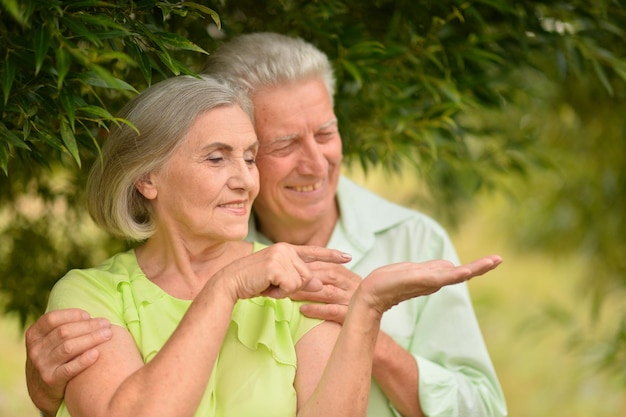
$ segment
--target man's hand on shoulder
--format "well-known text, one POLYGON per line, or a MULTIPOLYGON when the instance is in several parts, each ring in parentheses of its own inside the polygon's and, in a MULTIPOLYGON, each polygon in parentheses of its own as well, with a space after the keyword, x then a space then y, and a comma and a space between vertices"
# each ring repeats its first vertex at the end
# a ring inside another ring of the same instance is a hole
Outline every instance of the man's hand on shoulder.
POLYGON ((109 320, 98 318, 91 318, 87 312, 79 309, 65 309, 46 313, 26 330, 25 339, 27 356, 26 363, 26 375, 28 391, 33 402, 45 417, 54 417, 63 399, 67 383, 75 376, 96 362, 99 352, 94 348, 112 337, 109 320))

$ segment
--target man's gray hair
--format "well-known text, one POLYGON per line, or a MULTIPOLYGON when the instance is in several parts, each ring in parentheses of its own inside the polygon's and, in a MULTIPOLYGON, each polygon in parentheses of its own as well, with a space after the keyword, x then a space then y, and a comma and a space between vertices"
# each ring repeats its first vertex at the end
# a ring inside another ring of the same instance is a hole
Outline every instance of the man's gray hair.
POLYGON ((325 83, 332 103, 335 89, 335 79, 332 67, 327 56, 312 44, 301 39, 275 33, 262 32, 237 36, 223 44, 209 58, 203 73, 216 74, 227 79, 245 90, 250 95, 260 88, 276 86, 286 82, 293 82, 320 76, 325 83))

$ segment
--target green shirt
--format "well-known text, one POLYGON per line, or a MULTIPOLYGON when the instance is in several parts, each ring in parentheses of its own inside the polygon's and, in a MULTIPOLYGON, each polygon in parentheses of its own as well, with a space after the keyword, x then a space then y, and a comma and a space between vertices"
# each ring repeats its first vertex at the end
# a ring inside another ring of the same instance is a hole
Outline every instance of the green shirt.
MULTIPOLYGON (((458 417, 503 416, 507 414, 504 397, 481 334, 465 283, 447 287, 432 295, 413 299, 399 304, 384 314, 381 328, 415 357, 419 371, 419 397, 423 411, 430 417, 458 417)), ((341 250, 351 254, 353 258, 348 267, 363 278, 379 266, 404 261, 418 262, 436 259, 444 259, 459 264, 457 254, 445 230, 432 219, 421 213, 394 204, 341 177, 337 194, 340 216, 327 247, 341 250)), ((399 416, 373 380, 368 412, 368 417, 384 417, 399 416)), ((251 220, 248 239, 265 243, 272 243, 254 228, 254 219, 251 220)))
MULTIPOLYGON (((321 322, 304 317, 299 311, 299 303, 286 299, 276 299, 265 297, 259 297, 252 299, 238 301, 233 311, 230 324, 203 398, 195 416, 257 417, 296 416, 296 393, 293 385, 296 369, 295 344, 306 332, 321 322)), ((126 328, 131 334, 145 362, 149 362, 159 351, 178 325, 192 301, 174 298, 146 278, 138 264, 133 250, 114 256, 95 268, 71 271, 54 286, 48 305, 48 310, 52 310, 72 307, 85 309, 94 317, 105 317, 114 324, 126 328)), ((57 413, 58 417, 70 416, 64 402, 57 413)))

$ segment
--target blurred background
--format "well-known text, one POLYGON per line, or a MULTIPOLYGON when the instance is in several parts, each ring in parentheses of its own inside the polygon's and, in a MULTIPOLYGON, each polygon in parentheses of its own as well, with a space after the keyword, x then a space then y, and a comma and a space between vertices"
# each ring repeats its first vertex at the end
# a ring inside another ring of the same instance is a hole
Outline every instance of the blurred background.
POLYGON ((490 252, 501 254, 506 262, 494 272, 469 283, 480 323, 514 417, 626 416, 626 111, 626 9, 624 0, 525 0, 331 0, 143 1, 0 0, 0 293, 0 417, 37 416, 25 391, 23 329, 44 311, 49 289, 69 268, 91 266, 126 246, 94 228, 85 212, 82 192, 88 169, 97 156, 110 126, 120 122, 113 114, 134 94, 161 78, 200 71, 211 51, 240 32, 273 31, 304 38, 328 54, 337 76, 335 107, 343 140, 346 174, 392 200, 429 214, 447 228, 464 262, 490 252))

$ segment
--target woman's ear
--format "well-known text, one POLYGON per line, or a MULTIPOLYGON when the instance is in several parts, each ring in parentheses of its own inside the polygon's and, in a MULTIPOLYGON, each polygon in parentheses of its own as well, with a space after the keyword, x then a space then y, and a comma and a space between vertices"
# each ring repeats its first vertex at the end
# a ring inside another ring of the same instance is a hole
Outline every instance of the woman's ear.
POLYGON ((138 191, 147 199, 152 200, 157 197, 157 190, 155 182, 151 173, 143 175, 140 179, 135 182, 135 186, 138 191))

